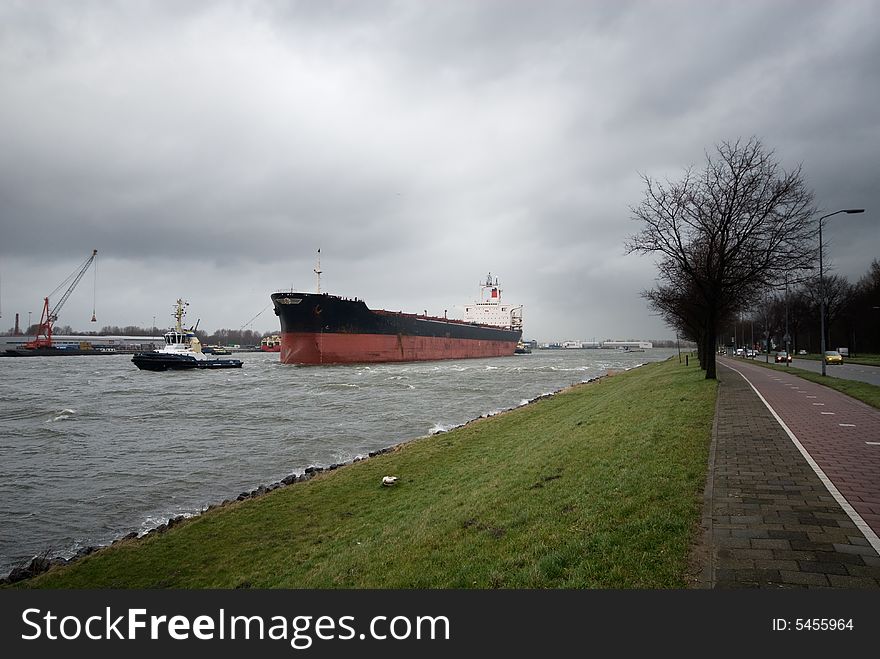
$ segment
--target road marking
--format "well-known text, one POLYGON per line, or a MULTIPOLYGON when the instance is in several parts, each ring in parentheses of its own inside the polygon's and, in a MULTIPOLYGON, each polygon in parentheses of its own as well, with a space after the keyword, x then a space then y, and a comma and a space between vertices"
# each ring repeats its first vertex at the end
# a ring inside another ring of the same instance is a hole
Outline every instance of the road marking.
POLYGON ((819 402, 815 402, 811 404, 815 406, 823 406, 826 404, 819 402))
POLYGON ((807 398, 814 399, 818 396, 815 395, 808 395, 807 398))
POLYGON ((729 368, 743 377, 792 441, 829 492, 862 533, 873 548, 880 553, 880 539, 874 531, 865 521, 840 492, 778 414, 746 376, 742 372, 731 366, 724 364, 729 368))
POLYGON ((836 413, 834 412, 821 411, 820 414, 825 415, 833 415, 836 413))
POLYGON ((867 441, 865 442, 867 445, 876 446, 880 446, 880 442, 874 442, 867 441))
POLYGON ((856 425, 854 424, 842 423, 837 424, 841 427, 856 427, 856 425))

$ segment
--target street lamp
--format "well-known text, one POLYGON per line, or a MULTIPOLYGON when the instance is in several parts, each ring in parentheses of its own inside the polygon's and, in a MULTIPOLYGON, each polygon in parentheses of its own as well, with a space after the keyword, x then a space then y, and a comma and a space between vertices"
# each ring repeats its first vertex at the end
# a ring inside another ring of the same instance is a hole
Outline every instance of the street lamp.
POLYGON ((819 217, 819 254, 820 298, 820 349, 821 371, 822 375, 826 377, 825 349, 826 351, 825 336, 825 292, 823 272, 823 256, 822 233, 822 220, 841 213, 852 214, 864 213, 864 209, 842 209, 823 216, 819 217))
POLYGON ((789 325, 789 305, 788 282, 788 272, 786 272, 785 277, 785 333, 784 337, 786 353, 785 365, 788 367, 791 354, 789 344, 790 340, 789 325))

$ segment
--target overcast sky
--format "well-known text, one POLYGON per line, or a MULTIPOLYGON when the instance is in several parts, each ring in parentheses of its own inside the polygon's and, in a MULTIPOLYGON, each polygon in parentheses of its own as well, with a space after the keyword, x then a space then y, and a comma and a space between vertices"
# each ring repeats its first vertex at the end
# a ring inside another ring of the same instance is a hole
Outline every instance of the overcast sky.
POLYGON ((788 170, 800 164, 822 210, 864 206, 866 214, 836 216, 824 231, 835 271, 856 281, 880 252, 880 1, 482 1, 478 0, 258 2, 0 2, 0 326, 12 328, 15 312, 37 323, 43 299, 97 248, 97 280, 90 270, 61 311, 59 323, 86 330, 105 325, 169 325, 175 298, 190 301, 188 320, 210 331, 221 327, 278 330, 268 299, 275 290, 314 290, 315 250, 322 249, 322 291, 364 299, 371 307, 456 315, 456 307, 472 300, 489 270, 500 279, 506 301, 524 305, 525 337, 538 340, 674 337, 639 296, 656 274, 652 258, 625 254, 623 242, 639 228, 629 213, 645 191, 640 175, 677 178, 721 141, 758 136, 788 170), (98 323, 90 323, 94 297, 98 323))

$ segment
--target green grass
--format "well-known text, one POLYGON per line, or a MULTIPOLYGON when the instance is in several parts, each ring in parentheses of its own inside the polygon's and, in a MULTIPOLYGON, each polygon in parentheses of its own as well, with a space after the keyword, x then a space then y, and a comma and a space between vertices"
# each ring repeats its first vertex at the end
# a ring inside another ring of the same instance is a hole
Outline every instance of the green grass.
POLYGON ((22 583, 18 587, 93 588, 684 588, 689 549, 699 525, 717 387, 693 364, 687 368, 672 360, 601 379, 489 419, 476 421, 451 432, 409 442, 394 451, 252 499, 215 509, 161 533, 118 544, 22 583), (399 475, 399 483, 391 488, 379 485, 383 475, 399 475))
MULTIPOLYGON (((763 367, 787 372, 846 394, 876 408, 880 409, 880 387, 863 382, 827 376, 791 366, 787 367, 783 364, 768 363, 758 360, 749 360, 763 367)), ((833 370, 837 366, 829 365, 826 370, 833 370)))

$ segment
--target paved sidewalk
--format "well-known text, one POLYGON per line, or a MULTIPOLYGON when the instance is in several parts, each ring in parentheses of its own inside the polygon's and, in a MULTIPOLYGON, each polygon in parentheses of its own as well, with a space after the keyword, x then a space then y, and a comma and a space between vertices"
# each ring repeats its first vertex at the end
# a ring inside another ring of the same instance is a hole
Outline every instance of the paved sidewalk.
POLYGON ((880 588, 880 557, 870 541, 877 543, 876 535, 856 508, 870 516, 880 513, 880 445, 873 445, 871 420, 880 420, 880 412, 840 394, 844 401, 829 395, 838 393, 793 376, 734 360, 719 360, 719 393, 703 516, 704 550, 701 588, 880 588), (747 381, 728 364, 748 377, 785 422, 823 472, 840 483, 830 487, 841 492, 840 503, 747 381), (856 522, 843 508, 852 504, 856 522), (846 421, 828 420, 846 414, 846 421), (810 385, 824 391, 813 393, 810 385))

